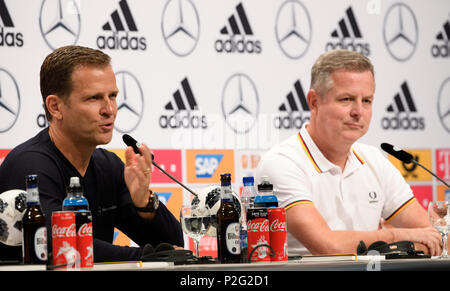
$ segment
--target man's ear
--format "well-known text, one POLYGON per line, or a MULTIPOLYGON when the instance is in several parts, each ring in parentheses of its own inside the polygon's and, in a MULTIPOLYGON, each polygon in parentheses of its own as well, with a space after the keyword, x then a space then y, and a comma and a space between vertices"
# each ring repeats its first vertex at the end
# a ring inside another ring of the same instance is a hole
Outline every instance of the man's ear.
POLYGON ((307 94, 307 98, 308 104, 309 107, 311 112, 315 111, 317 108, 318 99, 320 98, 320 97, 314 89, 310 89, 307 94))
POLYGON ((61 109, 63 101, 56 95, 48 95, 45 101, 46 106, 48 111, 52 117, 53 119, 60 120, 62 119, 62 114, 61 109))

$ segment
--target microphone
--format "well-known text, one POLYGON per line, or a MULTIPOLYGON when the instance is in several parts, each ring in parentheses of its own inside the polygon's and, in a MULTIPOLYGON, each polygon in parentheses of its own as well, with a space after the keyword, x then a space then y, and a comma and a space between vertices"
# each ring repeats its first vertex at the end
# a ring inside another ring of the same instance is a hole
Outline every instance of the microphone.
POLYGON ((409 153, 397 147, 387 143, 382 143, 381 146, 382 149, 386 152, 390 154, 398 159, 404 163, 408 164, 412 162, 413 158, 413 156, 409 153))
POLYGON ((413 163, 421 167, 433 176, 435 177, 449 188, 450 188, 450 185, 448 184, 443 180, 435 174, 419 163, 415 160, 414 160, 412 155, 409 153, 397 147, 387 143, 383 143, 382 142, 381 147, 384 151, 393 156, 401 161, 406 164, 413 163))
MULTIPOLYGON (((131 146, 136 154, 140 154, 138 147, 139 148, 141 144, 142 143, 137 142, 134 138, 127 134, 123 134, 122 138, 124 142, 127 146, 131 146)), ((152 164, 156 167, 162 172, 174 181, 191 193, 195 196, 198 197, 198 195, 185 185, 168 173, 157 164, 154 160, 154 155, 152 152, 152 164)))
MULTIPOLYGON (((135 154, 140 154, 139 149, 138 149, 141 145, 141 143, 137 142, 134 138, 127 134, 124 134, 122 137, 122 138, 124 142, 127 146, 131 146, 132 147, 135 154)), ((153 155, 152 153, 152 157, 153 159, 153 155)))

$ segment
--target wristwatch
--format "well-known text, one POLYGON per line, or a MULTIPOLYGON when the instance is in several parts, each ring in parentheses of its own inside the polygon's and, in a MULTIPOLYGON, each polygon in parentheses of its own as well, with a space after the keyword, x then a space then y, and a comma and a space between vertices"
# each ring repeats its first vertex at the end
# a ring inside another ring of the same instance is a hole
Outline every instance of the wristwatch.
POLYGON ((149 198, 148 204, 144 207, 135 207, 136 210, 140 212, 149 212, 151 213, 156 211, 159 207, 159 200, 158 195, 151 190, 149 190, 150 195, 149 198))

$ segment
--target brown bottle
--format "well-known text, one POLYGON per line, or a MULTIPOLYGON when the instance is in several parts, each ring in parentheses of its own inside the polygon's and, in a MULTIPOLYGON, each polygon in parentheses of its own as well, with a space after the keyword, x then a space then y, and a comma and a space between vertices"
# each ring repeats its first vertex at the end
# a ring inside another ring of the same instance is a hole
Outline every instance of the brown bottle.
POLYGON ((231 185, 231 174, 221 174, 221 203, 217 215, 217 240, 218 258, 221 263, 239 263, 241 258, 240 251, 240 232, 239 213, 237 210, 233 201, 233 197, 231 185))
POLYGON ((22 220, 23 230, 22 228, 23 238, 22 242, 23 264, 47 264, 47 231, 45 223, 45 217, 41 209, 39 201, 38 180, 37 175, 29 175, 26 177, 27 195, 27 207, 22 220))

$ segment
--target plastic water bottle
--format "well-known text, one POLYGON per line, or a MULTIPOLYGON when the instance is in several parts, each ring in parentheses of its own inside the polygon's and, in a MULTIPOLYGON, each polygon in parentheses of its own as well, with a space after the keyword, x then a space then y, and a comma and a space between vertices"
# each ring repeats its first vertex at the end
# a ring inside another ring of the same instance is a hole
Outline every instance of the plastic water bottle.
POLYGON ((273 186, 269 181, 268 177, 266 176, 262 176, 261 179, 262 180, 260 184, 258 184, 258 194, 255 198, 254 203, 254 207, 257 208, 277 208, 278 206, 278 201, 277 197, 273 194, 273 186))
POLYGON ((87 199, 83 196, 83 190, 79 180, 79 177, 71 177, 69 186, 67 188, 67 195, 63 202, 63 205, 62 210, 67 211, 74 211, 89 210, 89 207, 87 199))
POLYGON ((241 229, 240 233, 241 249, 241 261, 244 263, 248 262, 248 254, 247 231, 247 211, 249 208, 253 208, 254 199, 256 195, 256 191, 254 185, 254 177, 243 177, 243 185, 244 185, 241 196, 241 215, 240 219, 241 229))

